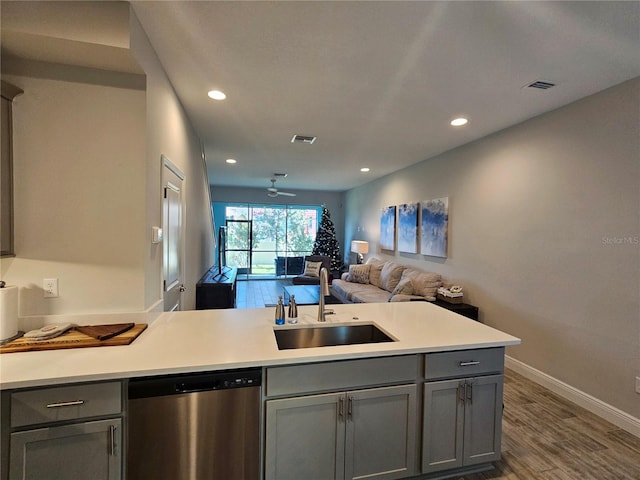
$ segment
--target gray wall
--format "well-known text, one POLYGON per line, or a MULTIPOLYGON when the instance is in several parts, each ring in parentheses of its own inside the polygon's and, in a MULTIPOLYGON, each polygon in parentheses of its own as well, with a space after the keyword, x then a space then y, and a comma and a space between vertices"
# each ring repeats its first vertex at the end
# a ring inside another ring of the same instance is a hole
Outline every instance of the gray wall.
MULTIPOLYGON (((16 257, 0 259, 0 277, 8 283, 20 286, 20 316, 124 312, 162 309, 162 244, 151 244, 151 227, 162 225, 161 153, 165 155, 185 173, 184 197, 185 227, 185 310, 195 306, 195 284, 213 261, 213 234, 208 188, 199 141, 144 31, 127 4, 122 4, 131 23, 122 27, 131 37, 131 52, 146 74, 136 75, 12 58, 2 55, 2 77, 25 91, 15 101, 14 156, 16 257), (59 278, 60 297, 43 299, 42 278, 59 278)), ((59 4, 64 19, 64 10, 74 6, 59 4)), ((86 18, 74 17, 80 25, 86 18)), ((95 22, 99 15, 88 19, 95 22)))
POLYGON ((162 299, 163 266, 162 261, 162 246, 151 244, 152 226, 162 226, 162 209, 161 154, 165 156, 186 175, 183 185, 184 271, 184 283, 186 290, 183 296, 182 309, 195 309, 195 285, 204 273, 213 263, 214 256, 212 219, 210 213, 209 189, 201 149, 201 143, 174 90, 133 9, 130 17, 131 51, 146 74, 146 96, 147 100, 146 119, 146 153, 145 162, 146 182, 144 187, 146 192, 145 265, 145 304, 148 309, 154 305, 163 308, 157 302, 162 299))
POLYGON ((522 338, 522 346, 511 347, 507 354, 537 369, 635 417, 640 417, 640 397, 634 391, 634 377, 640 375, 640 79, 636 79, 431 159, 346 193, 346 242, 356 237, 370 241, 373 252, 377 251, 381 207, 448 196, 450 201, 449 254, 447 260, 419 255, 377 255, 441 273, 446 279, 464 285, 466 301, 480 307, 482 322, 522 338))
POLYGON ((344 202, 345 194, 341 192, 317 191, 296 191, 297 197, 292 197, 282 196, 271 198, 266 195, 266 188, 251 188, 218 186, 212 185, 210 189, 211 193, 211 198, 213 202, 229 202, 286 205, 325 205, 329 210, 343 257, 347 254, 343 241, 345 232, 344 227, 345 216, 344 215, 344 202))
POLYGON ((135 88, 137 81, 135 77, 102 72, 99 76, 102 85, 91 81, 97 73, 93 70, 3 57, 2 76, 25 92, 14 101, 14 158, 15 258, 3 258, 0 262, 2 280, 20 287, 20 316, 56 314, 139 311, 144 309, 144 191, 140 186, 145 184, 145 91, 135 88), (59 278, 59 298, 43 298, 42 278, 59 278), (122 80, 128 76, 131 86, 124 86, 122 80))

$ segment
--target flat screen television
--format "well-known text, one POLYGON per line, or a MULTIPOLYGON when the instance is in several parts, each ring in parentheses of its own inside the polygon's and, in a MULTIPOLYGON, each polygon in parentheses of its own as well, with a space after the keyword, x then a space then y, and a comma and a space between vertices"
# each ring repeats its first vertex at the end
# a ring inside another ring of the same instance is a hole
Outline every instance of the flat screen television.
POLYGON ((218 239, 217 250, 218 256, 217 260, 218 270, 218 274, 222 274, 223 271, 226 266, 226 236, 227 232, 226 230, 226 226, 220 226, 218 232, 218 239))

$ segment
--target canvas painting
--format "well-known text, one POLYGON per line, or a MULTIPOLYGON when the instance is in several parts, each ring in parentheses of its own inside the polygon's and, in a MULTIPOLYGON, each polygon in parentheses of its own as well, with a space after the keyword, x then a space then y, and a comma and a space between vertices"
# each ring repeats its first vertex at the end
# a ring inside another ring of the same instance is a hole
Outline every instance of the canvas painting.
POLYGON ((447 257, 448 232, 448 197, 447 197, 422 202, 421 239, 421 254, 426 255, 440 257, 447 257))
POLYGON ((396 206, 390 206, 383 209, 381 215, 380 238, 380 247, 384 250, 395 250, 395 230, 396 210, 396 206))
POLYGON ((398 206, 398 252, 417 253, 418 214, 419 203, 412 203, 410 204, 403 204, 398 206))

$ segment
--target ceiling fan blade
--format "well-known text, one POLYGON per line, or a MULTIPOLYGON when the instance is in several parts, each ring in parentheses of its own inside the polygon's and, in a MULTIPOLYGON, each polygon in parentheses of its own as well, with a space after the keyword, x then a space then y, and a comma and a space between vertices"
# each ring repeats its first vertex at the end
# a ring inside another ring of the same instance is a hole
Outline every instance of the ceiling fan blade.
POLYGON ((294 193, 278 191, 277 194, 278 195, 294 197, 297 195, 294 193))
POLYGON ((278 193, 276 192, 267 192, 267 194, 268 196, 273 198, 278 196, 278 193))
POLYGON ((269 187, 268 186, 267 191, 274 193, 277 193, 278 192, 277 188, 273 187, 269 187))

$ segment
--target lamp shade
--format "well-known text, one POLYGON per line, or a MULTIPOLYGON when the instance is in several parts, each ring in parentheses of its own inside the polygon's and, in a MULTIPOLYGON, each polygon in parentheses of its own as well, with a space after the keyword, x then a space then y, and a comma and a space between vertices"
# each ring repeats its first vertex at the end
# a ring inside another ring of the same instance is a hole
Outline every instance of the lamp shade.
POLYGON ((363 241, 353 240, 351 243, 351 252, 361 254, 367 254, 368 252, 368 243, 367 241, 363 241))

